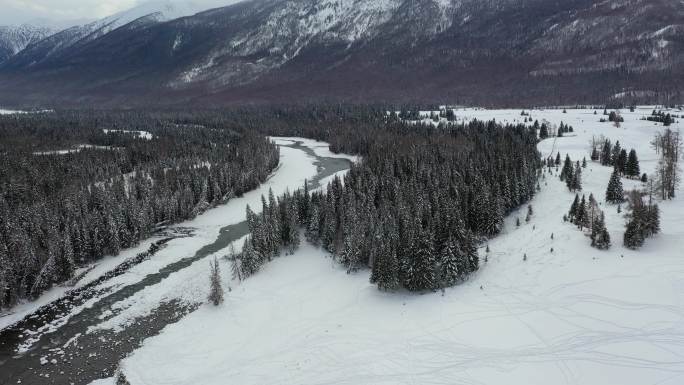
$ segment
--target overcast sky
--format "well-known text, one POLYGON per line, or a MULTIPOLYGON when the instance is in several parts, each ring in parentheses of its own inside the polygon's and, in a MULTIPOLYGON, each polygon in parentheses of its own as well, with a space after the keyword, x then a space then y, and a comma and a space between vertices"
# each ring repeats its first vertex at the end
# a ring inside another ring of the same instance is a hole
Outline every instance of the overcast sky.
MULTIPOLYGON (((57 24, 65 27, 71 23, 78 23, 98 19, 133 7, 143 3, 157 0, 0 0, 0 25, 13 25, 28 22, 42 21, 57 24)), ((176 0, 180 2, 192 2, 206 5, 206 9, 235 2, 235 0, 176 0)))

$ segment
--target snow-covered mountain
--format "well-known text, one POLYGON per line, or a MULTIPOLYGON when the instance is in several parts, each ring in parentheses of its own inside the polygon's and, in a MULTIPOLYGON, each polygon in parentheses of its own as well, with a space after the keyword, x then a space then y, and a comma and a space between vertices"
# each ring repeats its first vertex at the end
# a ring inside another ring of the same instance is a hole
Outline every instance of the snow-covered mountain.
MULTIPOLYGON (((147 2, 125 11, 88 23, 67 28, 46 38, 23 52, 16 60, 23 65, 32 66, 40 63, 53 55, 58 55, 75 46, 81 46, 102 37, 123 26, 147 26, 191 15, 205 9, 206 3, 191 0, 179 1, 164 0, 147 2)), ((15 54, 26 47, 16 50, 15 54)), ((226 4, 232 2, 230 0, 226 0, 226 4)))
POLYGON ((542 0, 250 0, 197 13, 208 6, 201 0, 195 3, 155 2, 86 25, 67 29, 27 48, 0 66, 0 85, 11 92, 9 103, 30 99, 39 100, 45 92, 34 87, 27 93, 24 88, 32 84, 50 85, 60 96, 112 103, 185 102, 189 99, 220 104, 239 102, 336 99, 340 100, 451 101, 465 103, 549 103, 604 102, 616 94, 656 96, 661 101, 681 97, 684 75, 684 41, 680 38, 684 22, 684 2, 667 0, 569 0, 561 2, 542 0))
POLYGON ((0 26, 0 63, 19 52, 29 45, 41 40, 55 32, 52 28, 43 26, 36 26, 27 24, 23 24, 18 26, 0 26))

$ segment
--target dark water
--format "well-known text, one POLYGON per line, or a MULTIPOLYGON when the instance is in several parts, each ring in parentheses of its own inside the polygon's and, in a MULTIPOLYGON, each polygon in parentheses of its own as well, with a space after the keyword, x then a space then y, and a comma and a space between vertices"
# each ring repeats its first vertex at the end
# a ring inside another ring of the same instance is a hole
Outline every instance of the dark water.
MULTIPOLYGON (((115 274, 110 274, 40 309, 17 324, 0 332, 0 384, 87 384, 96 379, 113 376, 120 360, 139 346, 147 338, 158 334, 163 328, 195 310, 197 306, 187 306, 174 302, 162 303, 151 315, 136 320, 133 324, 118 332, 100 331, 86 334, 89 327, 99 324, 102 320, 98 318, 115 303, 135 295, 146 287, 157 284, 172 274, 186 268, 196 261, 227 247, 231 243, 247 234, 247 223, 243 222, 223 227, 215 241, 202 247, 193 255, 170 264, 155 273, 146 276, 136 283, 118 289, 108 294, 98 286, 114 276, 122 274, 140 260, 123 267, 115 274), (59 320, 73 308, 102 295, 91 307, 83 310, 54 331, 43 334, 27 353, 16 354, 17 346, 28 338, 26 330, 34 330, 59 320), (40 357, 48 357, 42 363, 40 357)), ((316 158, 317 174, 309 183, 312 189, 320 186, 320 180, 350 167, 350 161, 343 159, 318 157, 312 150, 297 143, 287 147, 299 149, 316 158)), ((159 247, 163 247, 169 240, 188 235, 189 229, 178 227, 177 232, 158 241, 159 247)), ((153 258, 153 252, 145 258, 153 258)))

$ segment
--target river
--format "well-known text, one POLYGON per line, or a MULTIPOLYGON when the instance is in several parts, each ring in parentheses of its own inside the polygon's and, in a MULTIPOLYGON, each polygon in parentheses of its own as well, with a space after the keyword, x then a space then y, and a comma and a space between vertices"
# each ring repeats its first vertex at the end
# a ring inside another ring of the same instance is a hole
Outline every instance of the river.
MULTIPOLYGON (((223 249, 247 234, 246 220, 222 227, 214 241, 198 248, 193 255, 168 264, 155 272, 141 277, 137 282, 109 291, 101 285, 116 275, 105 276, 41 308, 18 323, 0 332, 0 384, 88 384, 97 379, 114 375, 120 360, 139 346, 146 338, 156 335, 166 326, 177 321, 197 308, 197 304, 186 305, 172 300, 162 303, 149 315, 136 319, 134 323, 116 332, 109 330, 99 330, 88 333, 88 329, 102 322, 101 316, 112 309, 111 305, 136 295, 145 288, 159 283, 173 274, 186 268, 195 262, 223 249), (27 351, 19 353, 18 347, 27 345, 31 347, 27 351), (77 305, 81 307, 78 312, 71 312, 77 305)), ((279 144, 303 152, 314 160, 317 171, 315 176, 308 181, 312 189, 320 186, 321 180, 350 167, 351 163, 348 159, 318 156, 313 149, 296 140, 291 145, 279 144)), ((190 236, 192 230, 182 224, 171 228, 157 244, 163 248, 168 241, 190 236)), ((125 274, 128 269, 123 269, 117 274, 125 274)))

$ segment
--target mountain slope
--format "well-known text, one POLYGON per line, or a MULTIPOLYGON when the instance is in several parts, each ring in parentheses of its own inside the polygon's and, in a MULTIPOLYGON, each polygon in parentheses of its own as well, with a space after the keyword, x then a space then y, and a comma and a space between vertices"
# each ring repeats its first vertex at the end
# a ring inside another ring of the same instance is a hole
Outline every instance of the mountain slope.
POLYGON ((285 102, 319 100, 390 101, 427 100, 483 104, 604 102, 616 95, 640 96, 658 100, 678 98, 684 71, 684 3, 665 0, 564 0, 494 0, 485 2, 473 0, 253 0, 168 21, 154 12, 134 14, 140 18, 121 17, 60 33, 20 53, 0 66, 0 86, 13 91, 0 93, 0 101, 19 103, 47 101, 59 95, 61 100, 136 104, 193 102, 202 103, 285 102), (48 84, 56 93, 35 87, 48 84))
POLYGON ((25 24, 18 26, 0 26, 0 63, 5 61, 22 50, 29 45, 39 41, 50 35, 50 34, 54 32, 50 27, 36 26, 25 24))

